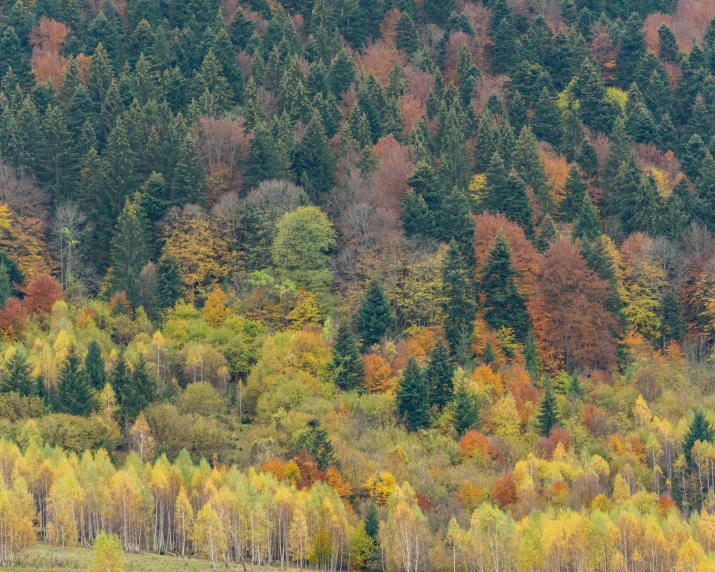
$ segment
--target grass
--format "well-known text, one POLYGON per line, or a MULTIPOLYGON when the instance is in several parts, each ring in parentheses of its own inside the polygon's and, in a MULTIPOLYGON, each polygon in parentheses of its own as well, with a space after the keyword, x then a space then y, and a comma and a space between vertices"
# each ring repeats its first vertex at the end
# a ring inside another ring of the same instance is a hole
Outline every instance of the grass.
MULTIPOLYGON (((9 568, 5 570, 20 572, 66 572, 72 570, 86 571, 92 557, 92 550, 88 548, 66 548, 64 552, 64 560, 61 566, 62 551, 59 547, 38 543, 30 552, 20 567, 9 568)), ((145 553, 141 554, 127 553, 125 557, 125 572, 208 572, 213 570, 210 561, 193 558, 145 553)), ((227 566, 222 562, 217 564, 217 570, 243 571, 243 567, 239 564, 231 564, 227 566)), ((277 568, 255 567, 256 572, 275 572, 277 568)), ((251 567, 248 563, 246 571, 251 572, 251 567)))

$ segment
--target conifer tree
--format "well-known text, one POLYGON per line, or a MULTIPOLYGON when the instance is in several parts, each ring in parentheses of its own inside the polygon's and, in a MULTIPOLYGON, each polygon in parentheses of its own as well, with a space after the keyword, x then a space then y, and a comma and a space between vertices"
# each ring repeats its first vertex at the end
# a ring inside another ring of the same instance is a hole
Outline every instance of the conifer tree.
POLYGON ((671 341, 682 339, 687 332, 687 328, 683 313, 683 306, 679 299, 677 292, 673 289, 667 289, 662 295, 660 303, 661 335, 663 348, 671 341))
POLYGON ((494 330, 498 330, 504 327, 513 329, 516 339, 521 340, 527 335, 529 327, 529 317, 525 307, 524 297, 518 292, 514 279, 515 272, 512 266, 511 257, 511 250, 504 232, 500 230, 497 234, 494 245, 482 273, 480 288, 484 296, 484 304, 486 308, 485 321, 494 330))
POLYGON ((157 308, 161 310, 173 307, 178 300, 185 294, 180 271, 177 260, 165 253, 160 257, 157 267, 157 308))
POLYGON ((395 46, 409 55, 414 54, 419 48, 419 39, 416 27, 414 21, 408 13, 403 13, 396 26, 395 31, 395 46))
POLYGON ((502 213, 509 219, 520 225, 528 238, 533 238, 533 233, 532 210, 528 198, 524 181, 518 175, 513 168, 508 177, 505 192, 500 198, 500 207, 496 210, 502 213))
POLYGON ((90 384, 95 391, 101 391, 107 382, 107 377, 105 369, 105 364, 101 354, 101 349, 98 343, 93 340, 88 345, 84 363, 84 370, 89 380, 90 384))
POLYGON ((537 348, 534 337, 533 330, 530 329, 525 339, 524 355, 525 363, 525 368, 529 374, 533 384, 538 381, 538 361, 537 348))
POLYGON ((547 382, 542 399, 539 412, 537 416, 537 421, 539 430, 542 436, 547 437, 549 436, 552 430, 559 422, 559 418, 553 389, 551 384, 547 382))
POLYGON ((13 290, 9 274, 8 265, 4 261, 0 261, 0 308, 2 308, 9 297, 10 298, 13 294, 13 290))
POLYGON ((476 397, 473 392, 469 389, 464 381, 457 385, 454 393, 453 408, 453 426, 458 436, 461 437, 468 431, 476 428, 479 424, 480 407, 476 397))
POLYGON ((400 379, 396 394, 396 399, 398 414, 404 421, 408 431, 413 432, 427 427, 429 423, 429 397, 428 386, 423 372, 415 359, 411 356, 400 379))
POLYGON ((111 371, 110 378, 110 384, 116 396, 120 419, 122 423, 127 424, 126 410, 123 405, 125 398, 129 394, 131 382, 130 375, 124 354, 122 352, 118 357, 111 371))
POLYGON ((21 396, 27 397, 35 395, 36 389, 36 382, 31 377, 24 352, 18 348, 8 363, 7 368, 0 383, 0 393, 16 392, 21 396))
POLYGON ((298 182, 315 201, 330 190, 334 183, 333 160, 331 156, 325 131, 320 115, 316 111, 307 127, 306 132, 301 141, 298 145, 292 159, 292 169, 298 182))
POLYGON ((587 191, 587 186, 581 177, 579 170, 574 164, 570 168, 564 188, 565 196, 560 205, 562 219, 566 222, 571 222, 577 219, 581 212, 587 191))
POLYGON ((447 194, 442 201, 438 215, 438 221, 436 234, 441 241, 448 243, 453 240, 457 243, 463 255, 467 261, 473 260, 473 237, 475 225, 473 217, 471 213, 469 200, 466 194, 455 188, 447 194))
POLYGON ((363 348, 367 348, 380 342, 390 328, 392 327, 394 320, 389 303, 383 292, 382 288, 377 280, 373 280, 370 284, 362 300, 357 319, 357 329, 362 341, 363 348))
POLYGON ((715 432, 710 423, 706 418, 702 410, 697 410, 691 423, 683 439, 683 452, 687 466, 689 467, 693 464, 691 454, 694 446, 697 441, 704 443, 712 443, 715 438, 715 432))
POLYGON ((453 354, 457 356, 460 363, 464 363, 474 325, 476 310, 476 294, 474 280, 461 248, 456 242, 452 241, 442 266, 442 278, 443 288, 442 293, 444 300, 443 309, 445 313, 445 333, 453 354))
POLYGON ((127 133, 127 125, 121 117, 117 122, 109 137, 103 159, 106 166, 106 180, 108 188, 108 197, 109 215, 112 221, 116 219, 124 206, 127 198, 136 188, 139 182, 135 167, 138 162, 135 154, 130 145, 127 133))
POLYGON ((321 428, 319 419, 311 419, 307 424, 309 429, 302 433, 297 440, 297 445, 300 449, 304 449, 314 456, 319 470, 324 471, 331 466, 337 466, 338 464, 331 441, 330 441, 327 430, 321 428))
POLYGON ((423 197, 415 191, 406 194, 402 201, 402 214, 401 218, 404 232, 407 237, 428 237, 433 235, 434 231, 434 220, 423 197))
POLYGON ((551 243, 556 239, 557 235, 556 227, 551 216, 547 214, 542 220, 538 235, 535 244, 537 250, 541 253, 545 253, 548 249, 551 243))
POLYGON ((508 173, 500 153, 497 152, 493 154, 486 173, 486 192, 484 197, 480 204, 481 207, 492 213, 500 212, 502 197, 507 193, 508 179, 508 173))
POLYGON ((331 64, 328 79, 329 84, 332 91, 336 97, 340 98, 344 92, 348 90, 352 84, 355 78, 355 63, 344 48, 340 48, 337 53, 331 64))
POLYGON ((350 390, 358 388, 363 380, 363 363, 360 354, 360 347, 353 334, 350 324, 346 320, 339 325, 335 343, 333 347, 333 360, 331 366, 331 370, 334 376, 336 386, 343 390, 350 390))
POLYGON ((548 205, 550 198, 547 178, 543 164, 538 153, 538 142, 534 134, 528 126, 524 126, 521 131, 516 143, 515 150, 513 156, 513 166, 521 179, 532 189, 542 205, 548 205))
POLYGON ((94 407, 89 379, 81 367, 81 360, 77 353, 76 348, 72 346, 60 370, 59 377, 56 409, 63 413, 80 416, 87 416, 91 414, 94 407))
POLYGON ((120 402, 120 410, 125 423, 133 423, 138 415, 155 400, 157 391, 156 383, 148 369, 144 356, 140 355, 139 361, 134 370, 128 377, 128 384, 120 402))
POLYGON ((538 139, 546 141, 555 146, 560 146, 563 133, 560 111, 555 97, 551 95, 548 89, 544 87, 534 107, 534 114, 532 120, 532 129, 534 134, 538 139))
POLYGON ((480 75, 479 71, 473 60, 472 55, 466 43, 462 45, 458 54, 457 65, 457 80, 459 88, 459 92, 462 105, 467 109, 471 104, 471 97, 480 75))
POLYGON ((431 354, 425 370, 425 375, 429 390, 429 400, 430 406, 435 406, 440 410, 452 400, 454 390, 453 386, 454 368, 451 363, 447 347, 442 340, 438 340, 431 354))
POLYGON ((379 530, 380 522, 378 513, 375 507, 374 503, 370 503, 365 519, 365 532, 374 540, 376 541, 379 530))
POLYGON ((664 24, 659 28, 658 33, 660 46, 659 51, 659 56, 662 61, 671 63, 675 62, 678 50, 676 38, 673 32, 664 24))
POLYGON ((600 222, 596 208, 588 194, 585 194, 583 200, 581 209, 575 226, 574 233, 575 236, 585 242, 593 242, 601 235, 600 222))
POLYGON ((638 64, 646 53, 645 34, 642 29, 643 27, 643 22, 640 16, 634 12, 623 25, 619 35, 620 45, 616 61, 616 76, 620 85, 624 88, 628 86, 635 76, 638 64))

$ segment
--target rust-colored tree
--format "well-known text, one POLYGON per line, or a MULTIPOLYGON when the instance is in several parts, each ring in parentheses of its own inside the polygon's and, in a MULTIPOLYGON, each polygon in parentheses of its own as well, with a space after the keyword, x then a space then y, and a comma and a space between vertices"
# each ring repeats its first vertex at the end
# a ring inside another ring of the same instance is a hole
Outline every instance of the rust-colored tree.
POLYGON ((54 303, 64 298, 63 292, 59 283, 47 274, 42 273, 35 276, 24 289, 25 296, 24 301, 28 312, 38 314, 45 314, 51 312, 54 303))

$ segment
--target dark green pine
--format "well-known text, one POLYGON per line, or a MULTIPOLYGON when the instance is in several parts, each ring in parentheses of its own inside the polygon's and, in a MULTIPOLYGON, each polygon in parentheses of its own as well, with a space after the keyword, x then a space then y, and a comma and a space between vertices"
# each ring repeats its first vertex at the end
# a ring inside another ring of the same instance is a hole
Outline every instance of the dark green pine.
POLYGON ((167 254, 163 254, 159 260, 157 267, 157 309, 165 309, 173 307, 178 300, 184 295, 184 288, 178 263, 174 258, 167 254))
POLYGON ((676 290, 672 289, 667 289, 661 297, 660 313, 661 321, 661 332, 663 347, 669 342, 675 340, 679 340, 684 337, 687 332, 687 327, 683 313, 683 307, 676 290))
POLYGON ((469 200, 464 192, 454 188, 451 193, 447 194, 442 201, 438 214, 437 234, 440 240, 447 243, 453 240, 457 243, 465 259, 469 261, 473 259, 473 237, 475 226, 474 219, 471 213, 469 200))
POLYGON ((550 245, 557 237, 557 230, 555 225, 551 216, 547 214, 542 220, 538 235, 534 245, 540 253, 545 253, 548 249, 550 245))
POLYGON ((455 390, 453 402, 452 406, 453 410, 453 426, 456 432, 459 437, 463 436, 466 432, 477 428, 479 424, 480 409, 478 400, 472 391, 467 388, 466 384, 462 382, 458 384, 455 390))
POLYGON ((36 389, 36 382, 31 377, 25 354, 18 348, 8 363, 7 368, 2 378, 0 389, 1 393, 15 392, 22 396, 27 397, 35 395, 36 389))
POLYGON ((408 431, 413 432, 425 428, 429 425, 429 397, 428 386, 423 372, 415 359, 411 356, 401 377, 396 393, 396 399, 398 414, 404 421, 408 431))
POLYGON ((101 354, 101 349, 98 343, 93 340, 88 345, 84 363, 84 370, 89 380, 92 387, 97 391, 101 391, 107 382, 107 377, 105 369, 105 364, 101 354))
POLYGON ((440 338, 437 342, 431 354, 424 373, 426 378, 429 389, 429 398, 430 406, 435 406, 440 410, 452 400, 454 390, 453 385, 454 367, 451 362, 447 346, 440 338))
POLYGON ((402 223, 405 234, 408 238, 417 237, 430 237, 433 233, 434 221, 423 197, 419 194, 413 191, 406 194, 403 199, 402 204, 402 223))
POLYGON ((515 272, 512 266, 511 255, 511 250, 504 232, 500 230, 497 235, 492 249, 483 270, 480 286, 484 297, 484 304, 486 308, 485 321, 495 331, 504 327, 513 329, 516 340, 523 340, 529 329, 529 317, 525 307, 524 298, 518 291, 514 280, 515 272))
POLYGON ((702 410, 697 410, 695 415, 683 440, 683 452, 687 465, 691 466, 692 461, 691 454, 696 441, 703 443, 707 442, 712 443, 715 436, 715 432, 702 410))
POLYGON ((111 372, 110 379, 110 383, 115 394, 119 408, 119 416, 122 423, 127 424, 127 419, 125 405, 125 401, 129 393, 131 382, 130 375, 124 355, 120 354, 111 372))
POLYGON ((358 388, 362 382, 364 374, 363 363, 361 358, 359 345, 347 320, 341 323, 338 329, 336 339, 333 348, 333 360, 331 366, 331 370, 334 376, 336 386, 343 390, 352 390, 358 388))
POLYGON ((513 169, 507 179, 507 185, 504 193, 501 198, 501 206, 497 210, 503 214, 509 219, 520 225, 528 239, 533 237, 533 232, 532 210, 528 198, 525 183, 513 169))
POLYGON ((157 387, 155 381, 149 372, 145 359, 142 354, 138 363, 133 372, 129 376, 129 382, 122 400, 121 409, 126 422, 133 423, 137 416, 156 399, 157 387))
POLYGON ((328 142, 323 123, 318 113, 314 113, 312 118, 301 141, 297 146, 292 161, 292 169, 298 181, 308 194, 315 200, 324 195, 332 188, 335 178, 333 160, 328 146, 328 142))
POLYGON ((403 13, 396 26, 395 31, 395 44, 398 49, 401 50, 410 55, 414 54, 419 48, 419 38, 414 21, 408 13, 403 13))
POLYGON ((0 308, 2 308, 9 297, 10 298, 13 294, 13 289, 12 284, 10 278, 8 266, 4 261, 0 261, 0 308))
POLYGON ((357 319, 357 329, 362 341, 363 348, 368 348, 371 346, 379 343, 393 324, 394 320, 389 303, 383 292, 382 288, 377 280, 373 280, 370 284, 362 300, 357 319))
POLYGON ((664 24, 658 29, 659 42, 660 40, 659 56, 662 61, 672 63, 676 60, 678 49, 676 38, 673 32, 664 24))
POLYGON ((581 212, 587 191, 587 186, 582 178, 578 168, 574 165, 571 165, 564 188, 565 194, 564 198, 560 205, 561 215, 562 220, 566 222, 572 222, 578 218, 581 212))
POLYGON ((596 208, 588 194, 584 194, 581 210, 578 216, 574 231, 575 236, 586 242, 593 242, 601 235, 600 220, 596 208))
POLYGON ((81 360, 77 353, 76 348, 72 346, 60 370, 59 377, 56 409, 60 412, 78 416, 87 416, 91 414, 94 408, 91 384, 86 374, 81 367, 81 360))
POLYGON ((529 330, 525 340, 524 349, 525 368, 530 376, 532 383, 536 383, 538 380, 538 352, 534 337, 533 330, 529 330))
POLYGON ((444 300, 443 307, 445 315, 445 332, 447 340, 453 353, 461 363, 465 363, 469 357, 469 342, 473 332, 476 309, 476 290, 473 276, 459 245, 452 241, 442 266, 442 281, 443 285, 442 294, 444 300))
POLYGON ((563 129, 561 121, 561 114, 555 97, 544 87, 534 107, 534 112, 532 120, 532 129, 535 135, 538 139, 543 140, 555 146, 560 146, 563 134, 563 129))
POLYGON ((550 383, 547 383, 544 394, 542 398, 539 411, 537 417, 537 423, 539 431, 543 437, 548 437, 552 430, 559 422, 559 418, 553 389, 550 383))

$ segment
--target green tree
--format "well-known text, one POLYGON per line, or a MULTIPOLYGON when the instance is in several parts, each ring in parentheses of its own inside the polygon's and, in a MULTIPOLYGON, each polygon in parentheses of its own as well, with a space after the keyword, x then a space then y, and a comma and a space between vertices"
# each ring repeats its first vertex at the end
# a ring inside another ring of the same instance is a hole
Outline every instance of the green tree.
POLYGON ((683 313, 683 307, 675 290, 673 289, 666 289, 662 296, 660 303, 661 336, 663 346, 667 345, 670 341, 682 339, 687 332, 687 328, 683 313))
POLYGON ((533 384, 538 381, 538 353, 533 332, 533 330, 529 330, 525 340, 524 349, 525 368, 529 374, 533 384))
POLYGON ((13 294, 13 289, 12 284, 10 278, 8 266, 4 261, 0 261, 0 308, 2 308, 9 297, 10 298, 13 294))
POLYGON ((357 329, 362 341, 363 348, 368 348, 380 342, 387 332, 393 325, 394 319, 389 302, 385 296, 381 287, 377 280, 373 280, 370 284, 363 297, 357 317, 357 329))
POLYGON ((539 430, 542 436, 547 437, 549 436, 552 430, 559 422, 559 417, 553 389, 551 384, 547 382, 544 394, 542 398, 540 408, 537 417, 537 422, 539 430))
POLYGON ((443 287, 442 294, 444 300, 443 307, 445 314, 445 332, 447 340, 453 353, 458 359, 460 363, 466 363, 470 357, 469 342, 473 331, 476 312, 476 290, 473 276, 459 245, 453 241, 450 245, 441 270, 443 287))
POLYGON ((429 422, 429 394, 427 382, 422 370, 414 358, 410 358, 400 379, 396 394, 396 399, 398 414, 404 421, 408 431, 413 432, 428 426, 429 422))
POLYGON ((184 289, 181 277, 180 269, 176 259, 167 254, 163 254, 158 261, 157 270, 157 293, 156 297, 157 301, 157 309, 161 310, 173 307, 176 303, 184 294, 184 289))
POLYGON ((538 235, 534 245, 540 253, 545 253, 548 249, 550 245, 557 237, 557 230, 552 218, 547 213, 542 220, 538 235))
POLYGON ((478 428, 479 423, 480 409, 478 400, 472 391, 466 385, 463 381, 458 383, 454 393, 453 408, 453 426, 456 432, 459 437, 463 436, 467 431, 478 428))
POLYGON ((101 391, 107 382, 107 378, 105 368, 105 364, 101 354, 101 349, 98 343, 93 340, 88 345, 84 363, 84 370, 90 382, 90 384, 95 391, 101 391))
POLYGON ((678 49, 676 38, 673 32, 664 24, 658 29, 658 34, 660 43, 659 54, 661 60, 672 63, 676 60, 678 49))
POLYGON ((0 384, 0 390, 2 393, 15 392, 22 396, 26 397, 35 395, 36 387, 36 382, 31 377, 24 352, 18 347, 9 362, 0 384))
POLYGON ((601 234, 600 220, 596 208, 588 194, 584 194, 581 210, 578 216, 574 231, 575 236, 585 242, 594 242, 601 234))
POLYGON ((150 373, 143 355, 140 355, 139 361, 134 369, 128 377, 128 384, 120 400, 118 393, 117 393, 120 406, 120 415, 126 424, 133 423, 137 416, 156 399, 157 388, 156 382, 150 373))
POLYGON ((408 13, 403 13, 396 26, 395 31, 395 44, 398 49, 401 50, 410 55, 414 54, 419 48, 419 38, 414 21, 408 13))
POLYGON ((453 386, 454 368, 452 364, 446 344, 440 338, 437 342, 431 354, 424 372, 429 391, 429 400, 430 406, 435 406, 440 410, 450 402, 452 401, 454 390, 453 386))
POLYGON ((292 169, 298 182, 314 200, 324 195, 334 186, 334 169, 333 160, 328 146, 328 142, 323 123, 319 114, 315 112, 301 141, 297 146, 292 159, 292 169))
POLYGON ((696 441, 712 443, 715 436, 715 432, 710 423, 706 418, 703 410, 697 410, 683 440, 683 452, 686 462, 689 467, 692 465, 691 453, 696 441))
POLYGON ((363 379, 364 374, 363 367, 363 363, 360 354, 360 347, 353 334, 352 328, 348 322, 344 321, 340 325, 337 332, 336 340, 333 347, 333 360, 331 366, 331 370, 334 376, 336 386, 343 390, 351 390, 359 387, 363 379))
POLYGON ((549 92, 548 88, 544 87, 534 107, 534 112, 531 126, 534 134, 538 139, 546 141, 554 146, 560 146, 563 133, 560 111, 555 97, 549 92))
POLYGON ((562 219, 566 222, 571 222, 577 219, 581 212, 587 191, 587 185, 581 177, 578 167, 572 164, 570 168, 564 188, 565 195, 560 205, 562 219))
POLYGON ((296 443, 298 450, 306 450, 315 457, 319 470, 323 471, 332 466, 338 466, 333 447, 328 434, 327 430, 321 428, 319 419, 311 419, 307 424, 309 429, 299 434, 296 443))
POLYGON ((58 411, 72 415, 87 416, 92 413, 94 406, 90 382, 86 374, 81 368, 81 360, 76 351, 75 347, 71 346, 68 354, 60 370, 59 377, 56 407, 58 411))
POLYGON ((645 34, 643 30, 643 23, 642 19, 635 11, 624 24, 619 32, 619 48, 616 60, 615 74, 620 85, 625 88, 631 83, 636 74, 636 70, 639 63, 646 53, 645 34))
POLYGON ((523 340, 529 329, 529 317, 525 307, 524 297, 518 292, 514 279, 515 272, 512 266, 511 255, 511 250, 504 232, 500 230, 497 235, 492 249, 483 270, 480 286, 484 296, 485 320, 490 327, 495 331, 504 327, 513 329, 517 340, 523 340))

